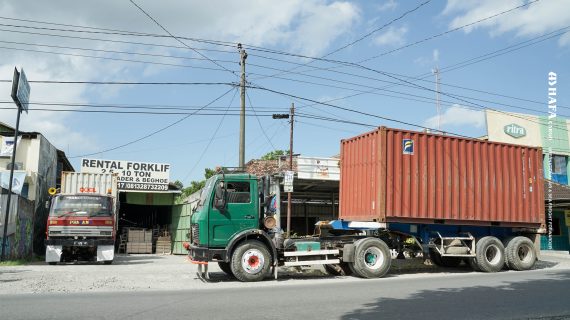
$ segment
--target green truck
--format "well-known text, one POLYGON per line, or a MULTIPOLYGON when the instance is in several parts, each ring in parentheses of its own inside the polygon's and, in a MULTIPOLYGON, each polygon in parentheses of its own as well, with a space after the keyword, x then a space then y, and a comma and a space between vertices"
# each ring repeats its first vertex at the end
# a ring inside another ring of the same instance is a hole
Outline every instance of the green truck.
POLYGON ((271 209, 272 202, 271 189, 277 183, 268 177, 259 178, 249 174, 221 174, 211 176, 206 183, 197 206, 191 218, 189 253, 192 262, 198 265, 200 277, 208 279, 208 262, 217 262, 222 271, 244 282, 259 281, 267 277, 272 273, 277 279, 279 266, 325 265, 327 270, 334 274, 356 274, 365 278, 381 277, 389 270, 391 262, 391 254, 389 246, 377 236, 372 237, 368 235, 366 230, 379 230, 383 225, 373 222, 351 228, 347 225, 338 229, 329 223, 321 223, 321 235, 294 239, 284 239, 282 231, 276 227, 276 220, 279 219, 271 209))

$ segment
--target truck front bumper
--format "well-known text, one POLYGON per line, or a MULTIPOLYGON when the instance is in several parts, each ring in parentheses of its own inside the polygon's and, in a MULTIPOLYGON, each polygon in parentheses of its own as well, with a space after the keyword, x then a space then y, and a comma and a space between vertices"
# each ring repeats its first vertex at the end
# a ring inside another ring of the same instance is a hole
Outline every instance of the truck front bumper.
POLYGON ((51 238, 44 241, 46 246, 50 245, 65 246, 86 247, 101 246, 106 246, 110 245, 114 246, 115 240, 106 238, 104 239, 67 239, 51 238))
POLYGON ((226 261, 226 249, 214 249, 190 245, 189 250, 189 255, 190 259, 194 262, 200 262, 221 261, 226 261))

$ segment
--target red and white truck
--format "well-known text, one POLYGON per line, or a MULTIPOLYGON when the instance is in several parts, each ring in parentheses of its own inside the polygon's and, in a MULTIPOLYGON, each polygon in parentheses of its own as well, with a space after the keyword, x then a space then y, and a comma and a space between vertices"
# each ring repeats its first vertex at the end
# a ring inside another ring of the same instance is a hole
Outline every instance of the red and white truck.
POLYGON ((46 253, 45 258, 47 263, 54 264, 61 262, 88 261, 101 261, 107 264, 112 264, 114 257, 118 207, 117 188, 117 174, 105 174, 66 172, 62 172, 61 190, 50 189, 49 213, 46 231, 46 253))

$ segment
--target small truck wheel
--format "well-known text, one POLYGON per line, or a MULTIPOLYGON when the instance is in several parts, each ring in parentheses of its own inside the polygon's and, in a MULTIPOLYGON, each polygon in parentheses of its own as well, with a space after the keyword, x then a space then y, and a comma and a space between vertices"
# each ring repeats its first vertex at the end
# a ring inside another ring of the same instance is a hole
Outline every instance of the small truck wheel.
POLYGON ((382 240, 375 238, 366 238, 356 242, 355 257, 353 265, 354 272, 359 276, 365 278, 379 278, 385 275, 389 271, 391 264, 391 253, 389 247, 382 240))
POLYGON ((239 280, 243 282, 248 282, 261 281, 268 275, 271 264, 271 257, 269 251, 263 243, 255 240, 249 240, 240 244, 233 253, 230 264, 233 275, 239 280))

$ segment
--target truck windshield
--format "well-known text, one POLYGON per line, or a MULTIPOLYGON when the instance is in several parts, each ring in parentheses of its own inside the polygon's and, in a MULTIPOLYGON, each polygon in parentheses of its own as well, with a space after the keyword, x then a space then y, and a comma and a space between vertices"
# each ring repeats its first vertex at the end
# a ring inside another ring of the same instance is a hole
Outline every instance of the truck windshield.
POLYGON ((82 215, 83 216, 112 216, 112 198, 104 196, 99 196, 69 195, 71 196, 61 195, 63 196, 56 197, 53 202, 50 211, 50 216, 82 215))
POLYGON ((211 193, 212 193, 213 187, 216 181, 217 177, 218 176, 211 176, 206 182, 204 188, 201 189, 200 198, 196 209, 200 209, 208 200, 211 193))

